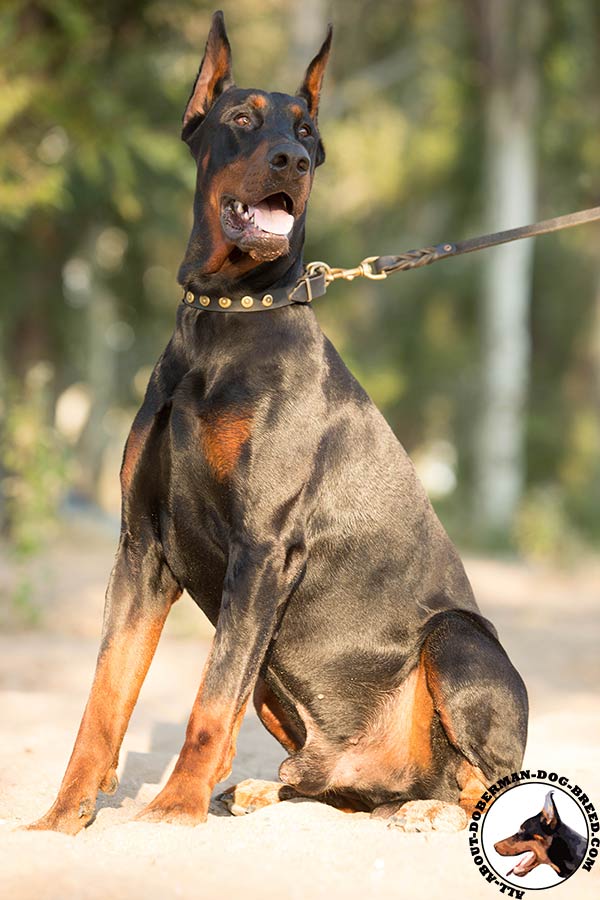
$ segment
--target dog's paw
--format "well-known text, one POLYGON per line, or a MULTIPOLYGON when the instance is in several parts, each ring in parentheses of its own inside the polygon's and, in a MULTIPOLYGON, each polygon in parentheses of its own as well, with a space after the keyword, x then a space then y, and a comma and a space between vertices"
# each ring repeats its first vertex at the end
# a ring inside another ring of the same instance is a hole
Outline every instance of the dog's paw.
POLYGON ((417 800, 404 803, 398 811, 389 818, 387 827, 406 832, 429 832, 433 831, 450 833, 463 830, 467 825, 467 816, 464 810, 458 805, 436 800, 417 800))
POLYGON ((208 814, 209 801, 210 797, 207 786, 203 784, 196 784, 192 781, 175 779, 168 782, 161 792, 144 808, 135 817, 135 821, 139 821, 151 823, 165 823, 184 826, 195 826, 206 821, 208 814))
POLYGON ((182 804, 178 805, 156 805, 150 804, 140 811, 135 817, 134 821, 155 824, 159 823, 192 827, 204 823, 207 818, 207 814, 201 810, 189 808, 182 804))
POLYGON ((235 816, 241 816, 294 797, 298 796, 295 790, 289 786, 281 783, 261 780, 247 779, 229 788, 216 798, 235 816))
POLYGON ((42 817, 32 823, 23 826, 18 830, 33 831, 54 831, 74 836, 90 823, 93 818, 95 810, 95 801, 90 798, 86 798, 81 800, 76 808, 69 807, 56 804, 42 817))

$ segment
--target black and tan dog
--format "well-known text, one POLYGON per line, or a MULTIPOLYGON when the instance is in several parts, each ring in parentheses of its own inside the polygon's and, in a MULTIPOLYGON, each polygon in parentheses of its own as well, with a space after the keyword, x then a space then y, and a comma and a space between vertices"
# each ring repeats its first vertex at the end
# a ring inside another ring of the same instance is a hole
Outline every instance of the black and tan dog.
POLYGON ((232 80, 230 50, 221 13, 216 13, 184 120, 183 135, 198 166, 194 225, 179 278, 194 306, 181 305, 174 334, 155 368, 126 445, 122 469, 122 533, 107 594, 102 641, 92 690, 58 798, 48 813, 31 827, 76 832, 93 818, 97 793, 114 791, 120 744, 171 605, 185 588, 217 628, 178 762, 166 786, 141 815, 145 819, 194 824, 205 820, 213 787, 228 774, 242 717, 252 693, 260 719, 290 754, 279 770, 282 782, 299 794, 390 817, 408 800, 436 799, 468 808, 490 781, 520 766, 526 738, 527 692, 488 622, 480 615, 461 562, 430 505, 407 456, 383 418, 320 330, 309 303, 277 306, 270 299, 292 288, 301 274, 306 208, 315 170, 326 158, 317 125, 319 94, 330 47, 331 29, 295 96, 236 88, 232 80))
POLYGON ((526 820, 515 834, 494 844, 495 851, 502 856, 514 856, 526 853, 507 874, 523 877, 540 865, 547 864, 562 878, 567 878, 576 870, 584 858, 587 847, 587 839, 564 823, 561 819, 555 803, 553 790, 546 794, 544 805, 540 812, 526 820))

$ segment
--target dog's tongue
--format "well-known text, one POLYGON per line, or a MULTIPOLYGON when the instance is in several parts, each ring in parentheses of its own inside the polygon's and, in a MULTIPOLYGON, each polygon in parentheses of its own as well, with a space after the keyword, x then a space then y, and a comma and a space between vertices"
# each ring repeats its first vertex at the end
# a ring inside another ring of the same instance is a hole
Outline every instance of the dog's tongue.
POLYGON ((519 875, 525 874, 527 870, 528 865, 534 861, 535 855, 533 852, 527 852, 525 856, 521 857, 512 869, 507 873, 507 877, 512 874, 519 875))
POLYGON ((258 203, 254 206, 249 207, 250 214, 254 216, 255 225, 264 231, 280 235, 287 235, 292 229, 294 222, 294 218, 284 208, 283 201, 276 197, 270 197, 258 203))

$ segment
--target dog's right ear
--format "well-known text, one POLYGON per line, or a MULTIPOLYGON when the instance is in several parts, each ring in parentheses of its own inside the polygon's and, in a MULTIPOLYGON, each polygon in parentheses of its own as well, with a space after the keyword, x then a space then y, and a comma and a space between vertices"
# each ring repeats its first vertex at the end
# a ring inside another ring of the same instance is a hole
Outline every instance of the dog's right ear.
POLYGON ((297 92, 297 96, 301 97, 306 101, 310 115, 316 123, 318 118, 318 110, 322 83, 331 48, 333 29, 332 24, 328 24, 327 33, 324 41, 318 52, 309 65, 306 71, 303 82, 297 92))
POLYGON ((542 821, 552 830, 556 829, 560 819, 553 797, 553 791, 549 791, 546 795, 544 805, 541 812, 542 821))
POLYGON ((231 50, 227 35, 222 11, 216 11, 213 16, 205 51, 192 92, 187 104, 183 118, 182 137, 185 141, 193 129, 189 126, 193 123, 195 127, 198 123, 208 112, 220 95, 234 84, 231 69, 231 50))

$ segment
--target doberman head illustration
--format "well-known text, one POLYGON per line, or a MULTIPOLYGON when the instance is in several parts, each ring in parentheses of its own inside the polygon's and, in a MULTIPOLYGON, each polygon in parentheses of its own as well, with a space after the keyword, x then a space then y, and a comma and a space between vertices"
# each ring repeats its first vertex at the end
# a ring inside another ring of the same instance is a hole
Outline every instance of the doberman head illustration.
POLYGON ((541 812, 525 820, 516 833, 494 844, 494 849, 502 856, 514 856, 526 853, 506 875, 525 876, 539 865, 548 864, 560 877, 565 878, 572 874, 582 861, 587 845, 586 839, 561 821, 552 790, 547 792, 541 812))

